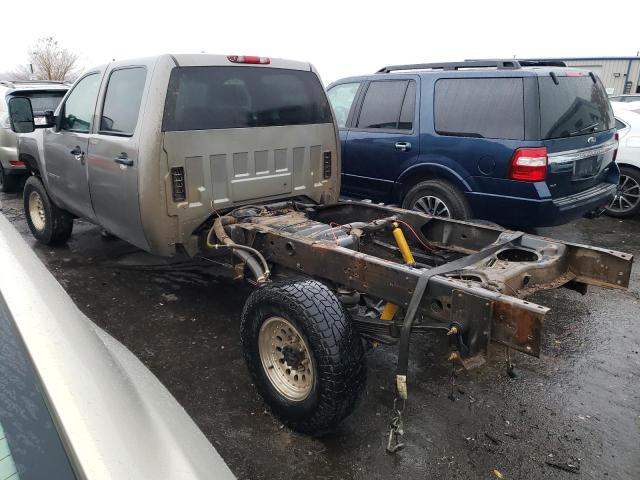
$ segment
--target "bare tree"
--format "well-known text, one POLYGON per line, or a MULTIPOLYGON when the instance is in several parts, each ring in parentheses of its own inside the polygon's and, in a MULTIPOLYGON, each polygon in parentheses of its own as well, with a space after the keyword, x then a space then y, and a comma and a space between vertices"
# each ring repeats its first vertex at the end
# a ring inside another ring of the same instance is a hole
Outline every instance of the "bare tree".
POLYGON ((78 55, 65 48, 62 48, 53 37, 44 37, 39 39, 29 50, 29 60, 30 66, 22 65, 11 75, 17 80, 35 79, 42 80, 72 80, 76 75, 76 67, 78 55))

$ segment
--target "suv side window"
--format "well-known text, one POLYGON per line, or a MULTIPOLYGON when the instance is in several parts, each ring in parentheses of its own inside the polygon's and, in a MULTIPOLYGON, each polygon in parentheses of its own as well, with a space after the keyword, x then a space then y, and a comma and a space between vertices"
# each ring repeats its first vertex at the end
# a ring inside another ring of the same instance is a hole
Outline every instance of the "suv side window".
POLYGON ((132 136, 137 123, 146 77, 146 70, 143 66, 116 70, 110 74, 101 116, 99 133, 128 136, 132 136))
POLYGON ((374 129, 395 130, 404 129, 408 122, 412 124, 413 116, 413 109, 410 108, 411 99, 407 99, 407 104, 404 116, 402 122, 402 126, 399 125, 402 110, 405 109, 403 105, 408 88, 408 84, 413 84, 413 102, 415 102, 415 82, 410 82, 406 80, 397 80, 392 81, 374 81, 370 83, 365 96, 357 124, 357 129, 374 129))
POLYGON ((398 127, 399 130, 413 130, 413 123, 415 112, 416 90, 416 82, 410 81, 406 91, 400 115, 398 127))
POLYGON ((337 124, 339 128, 345 128, 348 117, 356 94, 360 86, 360 82, 355 82, 353 83, 349 83, 337 85, 329 90, 327 95, 334 110, 337 124))
POLYGON ((88 133, 95 108, 100 82, 100 74, 94 73, 86 76, 75 86, 65 102, 64 109, 64 116, 62 120, 62 129, 77 132, 88 133))
POLYGON ((463 79, 441 79, 436 82, 434 104, 435 130, 442 135, 474 137, 479 138, 524 139, 524 88, 522 78, 465 78, 463 79))

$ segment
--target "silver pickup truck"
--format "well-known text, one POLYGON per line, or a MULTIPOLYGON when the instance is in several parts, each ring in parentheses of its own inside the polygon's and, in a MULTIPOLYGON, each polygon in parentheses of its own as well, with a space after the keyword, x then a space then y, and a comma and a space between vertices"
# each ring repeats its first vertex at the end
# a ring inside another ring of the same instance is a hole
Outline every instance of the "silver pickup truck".
POLYGON ((434 217, 427 214, 363 202, 339 202, 340 148, 333 115, 316 71, 307 63, 248 56, 164 55, 158 57, 119 62, 91 69, 77 81, 55 112, 48 112, 45 125, 35 127, 29 99, 16 97, 9 101, 11 124, 15 132, 31 132, 42 127, 42 135, 20 138, 19 154, 32 173, 24 188, 24 205, 31 231, 39 241, 52 245, 68 240, 75 216, 90 220, 114 235, 158 256, 183 256, 256 287, 245 304, 240 327, 246 361, 257 389, 275 414, 294 430, 317 435, 333 429, 352 411, 366 384, 365 344, 399 346, 394 386, 397 401, 387 450, 397 452, 402 428, 401 408, 408 395, 409 344, 415 334, 440 334, 449 347, 447 359, 460 368, 483 364, 491 342, 504 346, 509 360, 512 349, 539 357, 543 322, 548 309, 523 299, 538 290, 565 287, 585 293, 588 285, 622 288, 628 287, 632 255, 513 232, 497 227, 434 217))

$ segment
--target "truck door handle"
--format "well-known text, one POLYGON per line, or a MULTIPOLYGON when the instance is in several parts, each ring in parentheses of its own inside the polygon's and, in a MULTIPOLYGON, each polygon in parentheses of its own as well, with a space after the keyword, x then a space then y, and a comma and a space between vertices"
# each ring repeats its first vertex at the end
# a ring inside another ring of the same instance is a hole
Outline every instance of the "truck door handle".
POLYGON ((83 164, 84 164, 84 153, 81 149, 80 146, 76 146, 73 150, 70 151, 70 154, 74 156, 75 159, 83 164))
POLYGON ((405 152, 411 150, 411 143, 409 142, 396 142, 395 145, 395 149, 399 151, 405 152))
POLYGON ((124 152, 122 152, 122 153, 114 158, 115 162, 121 165, 129 166, 133 166, 133 160, 128 158, 128 155, 124 152))

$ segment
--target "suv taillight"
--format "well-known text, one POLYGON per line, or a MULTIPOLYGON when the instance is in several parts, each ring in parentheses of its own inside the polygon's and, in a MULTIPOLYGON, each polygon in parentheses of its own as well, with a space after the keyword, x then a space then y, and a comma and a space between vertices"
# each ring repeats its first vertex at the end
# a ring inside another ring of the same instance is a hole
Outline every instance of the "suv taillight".
POLYGON ((511 160, 508 178, 521 181, 541 181, 546 178, 547 168, 547 152, 546 147, 538 147, 536 148, 521 148, 516 150, 511 160))
POLYGON ((171 167, 172 188, 173 190, 172 194, 174 202, 181 202, 186 200, 186 192, 184 171, 184 167, 171 167))
POLYGON ((616 132, 614 136, 615 148, 613 155, 613 161, 615 161, 616 160, 619 146, 619 134, 616 132))

